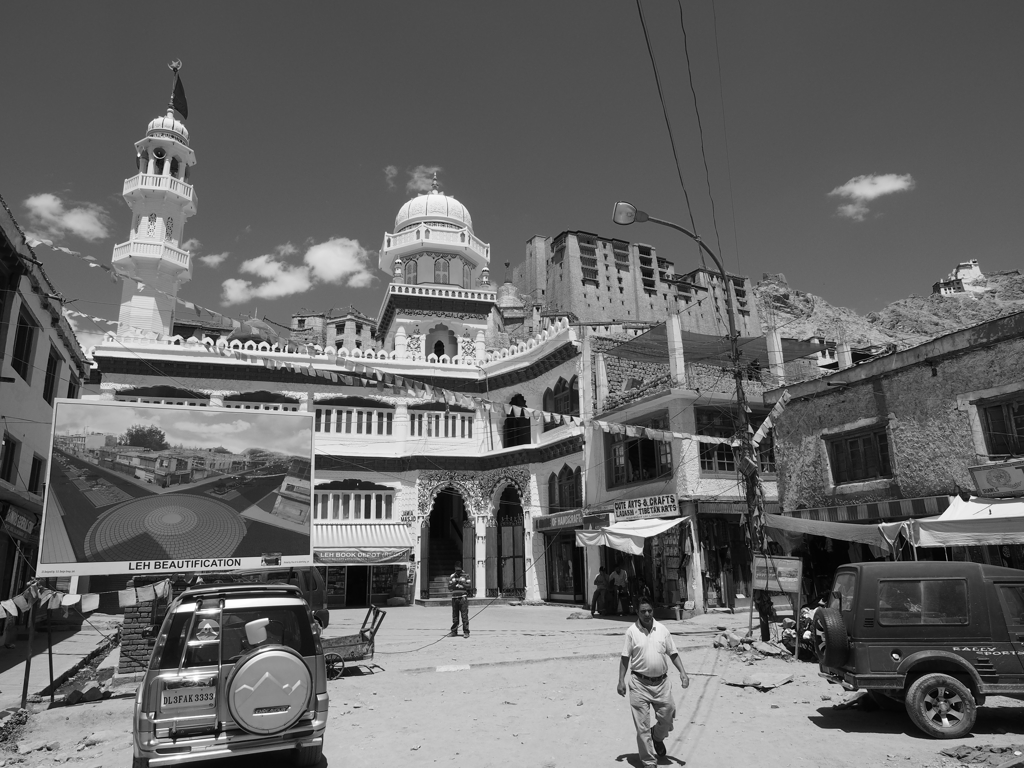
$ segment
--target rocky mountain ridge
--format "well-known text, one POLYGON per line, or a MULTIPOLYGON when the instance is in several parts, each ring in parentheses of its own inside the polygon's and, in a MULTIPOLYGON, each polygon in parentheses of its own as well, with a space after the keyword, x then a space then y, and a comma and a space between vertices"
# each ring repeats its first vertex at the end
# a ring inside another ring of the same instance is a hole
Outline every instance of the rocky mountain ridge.
POLYGON ((834 341, 845 339, 853 347, 895 344, 897 349, 904 349, 967 327, 1024 310, 1024 277, 1016 270, 986 274, 971 285, 978 290, 948 295, 932 294, 925 296, 914 295, 894 302, 879 311, 861 315, 847 308, 833 306, 821 297, 791 288, 783 274, 766 274, 753 288, 763 328, 773 320, 783 337, 803 339, 818 335, 834 341))

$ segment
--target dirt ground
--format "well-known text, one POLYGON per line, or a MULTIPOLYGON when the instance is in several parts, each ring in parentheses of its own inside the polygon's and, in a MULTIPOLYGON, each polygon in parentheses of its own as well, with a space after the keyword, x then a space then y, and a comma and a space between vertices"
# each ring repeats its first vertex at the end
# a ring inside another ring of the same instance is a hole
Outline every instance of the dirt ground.
MULTIPOLYGON (((628 704, 616 694, 617 656, 605 657, 477 666, 453 671, 400 672, 381 669, 356 668, 330 684, 331 714, 323 765, 351 768, 448 765, 469 766, 639 766, 628 704)), ((662 765, 714 766, 750 764, 765 768, 798 766, 948 768, 962 764, 939 754, 940 749, 966 744, 1008 745, 1024 742, 1024 706, 1019 702, 994 697, 980 710, 974 737, 950 742, 935 741, 918 732, 905 713, 834 708, 843 691, 818 678, 815 664, 774 659, 755 662, 756 671, 794 673, 795 680, 767 693, 725 685, 723 675, 748 668, 732 652, 708 647, 687 648, 682 658, 693 683, 684 693, 675 682, 678 717, 662 765)), ((88 768, 131 764, 131 697, 45 711, 33 716, 18 742, 23 746, 60 745, 23 755, 0 753, 6 765, 45 766, 66 763, 88 768)), ((218 763, 224 768, 253 764, 234 758, 218 763)), ((288 765, 285 759, 260 761, 260 766, 288 765)))

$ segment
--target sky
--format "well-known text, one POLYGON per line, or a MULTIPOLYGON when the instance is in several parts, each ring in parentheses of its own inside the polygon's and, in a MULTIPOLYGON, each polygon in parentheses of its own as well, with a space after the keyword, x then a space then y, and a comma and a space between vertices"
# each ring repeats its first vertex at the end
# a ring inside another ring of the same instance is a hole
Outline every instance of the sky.
POLYGON ((290 418, 282 419, 280 412, 226 412, 202 408, 183 412, 181 408, 144 406, 131 407, 123 405, 81 401, 57 403, 55 419, 55 434, 108 434, 123 435, 132 425, 155 426, 163 431, 168 444, 200 449, 225 448, 233 453, 241 453, 248 448, 258 448, 296 456, 310 458, 312 449, 312 418, 285 413, 290 418))
MULTIPOLYGON (((165 112, 172 84, 167 62, 181 59, 199 212, 184 227, 196 264, 179 297, 234 317, 249 312, 285 324, 294 311, 348 306, 375 317, 390 277, 377 270, 377 252, 402 203, 426 188, 435 168, 442 190, 468 206, 477 236, 490 244, 492 281, 505 279, 504 262, 521 263, 529 237, 581 230, 653 245, 683 273, 701 264, 697 245, 672 230, 648 223, 622 227, 610 221, 613 202, 626 199, 652 215, 694 229, 733 272, 759 280, 764 273, 783 273, 792 287, 865 314, 913 294, 924 295, 960 261, 977 257, 984 272, 1019 268, 1024 219, 1020 214, 1024 59, 1018 38, 1024 19, 1020 2, 682 2, 663 0, 642 0, 686 189, 680 183, 636 3, 620 0, 477 2, 270 3, 162 3, 15 3, 4 6, 5 25, 20 31, 0 47, 6 96, 0 192, 25 230, 109 264, 113 245, 127 240, 132 215, 120 196, 123 180, 135 174, 134 145, 153 118, 165 112)), ((74 310, 116 321, 121 287, 75 258, 42 247, 36 253, 74 310)), ((78 318, 80 331, 107 330, 78 318)))

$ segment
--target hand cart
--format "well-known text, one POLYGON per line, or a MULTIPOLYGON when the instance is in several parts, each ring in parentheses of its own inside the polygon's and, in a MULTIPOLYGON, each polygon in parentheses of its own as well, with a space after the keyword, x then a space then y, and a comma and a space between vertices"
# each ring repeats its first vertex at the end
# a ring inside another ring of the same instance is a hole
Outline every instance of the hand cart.
POLYGON ((374 653, 375 636, 386 615, 386 611, 381 610, 376 606, 370 606, 358 634, 320 639, 324 652, 328 679, 333 680, 342 676, 347 662, 363 660, 368 658, 372 661, 374 653))

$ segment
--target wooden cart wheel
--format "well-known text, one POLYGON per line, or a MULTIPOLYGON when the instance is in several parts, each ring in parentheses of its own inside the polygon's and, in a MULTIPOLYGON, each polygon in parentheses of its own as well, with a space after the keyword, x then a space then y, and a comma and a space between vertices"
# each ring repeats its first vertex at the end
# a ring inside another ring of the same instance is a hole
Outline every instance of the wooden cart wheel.
POLYGON ((327 653, 324 658, 327 671, 327 676, 329 680, 333 680, 342 676, 345 666, 345 661, 339 654, 333 653, 327 653))

